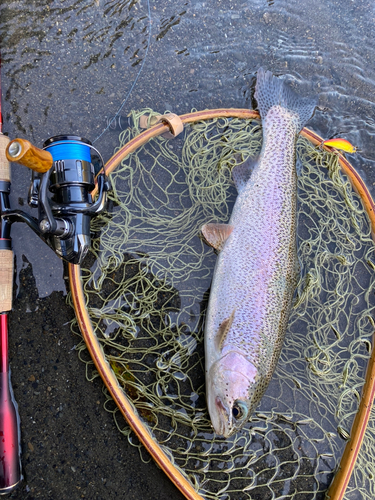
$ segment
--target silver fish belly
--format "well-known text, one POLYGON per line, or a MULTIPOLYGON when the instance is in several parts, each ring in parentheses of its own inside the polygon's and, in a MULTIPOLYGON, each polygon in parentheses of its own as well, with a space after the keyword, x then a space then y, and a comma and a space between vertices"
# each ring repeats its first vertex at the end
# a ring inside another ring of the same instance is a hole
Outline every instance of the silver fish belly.
MULTIPOLYGON (((295 142, 302 123, 294 109, 288 109, 279 98, 262 112, 263 123, 263 145, 260 158, 250 178, 246 182, 242 176, 237 184, 239 192, 228 226, 209 224, 201 228, 208 242, 220 250, 213 277, 206 320, 205 335, 206 381, 207 402, 212 424, 218 434, 227 437, 241 428, 248 419, 260 400, 270 381, 278 359, 284 338, 297 278, 296 231, 296 211, 297 177, 295 166, 295 142)), ((263 71, 262 76, 267 82, 276 80, 277 89, 285 91, 284 82, 263 71)), ((264 84, 256 94, 259 103, 264 84)))

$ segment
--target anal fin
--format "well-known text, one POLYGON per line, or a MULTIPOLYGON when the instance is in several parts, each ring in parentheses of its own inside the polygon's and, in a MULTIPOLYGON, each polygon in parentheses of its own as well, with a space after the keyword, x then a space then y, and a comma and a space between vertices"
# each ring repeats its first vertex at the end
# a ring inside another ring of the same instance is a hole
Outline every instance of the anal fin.
POLYGON ((236 188, 239 193, 243 190, 251 176, 252 173, 260 157, 253 158, 249 157, 246 161, 233 167, 232 172, 232 177, 235 184, 236 188))

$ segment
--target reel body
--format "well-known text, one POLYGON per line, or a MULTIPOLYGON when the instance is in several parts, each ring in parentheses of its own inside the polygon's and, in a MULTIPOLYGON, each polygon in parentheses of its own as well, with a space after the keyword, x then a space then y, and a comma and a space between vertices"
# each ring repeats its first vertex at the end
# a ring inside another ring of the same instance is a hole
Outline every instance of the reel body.
POLYGON ((91 158, 92 149, 99 157, 104 168, 104 163, 100 154, 87 139, 71 135, 60 135, 49 138, 43 145, 43 150, 39 150, 26 141, 19 139, 12 140, 7 149, 7 156, 9 160, 24 164, 33 170, 33 174, 28 196, 28 202, 31 207, 38 208, 38 219, 20 210, 12 210, 7 206, 2 206, 2 237, 5 239, 12 223, 18 221, 26 222, 36 234, 40 237, 64 260, 73 264, 81 264, 91 244, 90 224, 91 218, 99 214, 106 208, 107 199, 106 192, 110 189, 105 173, 100 173, 97 178, 98 188, 98 199, 94 202, 90 193, 95 188, 95 170, 91 158), (44 159, 39 161, 38 156, 44 159))

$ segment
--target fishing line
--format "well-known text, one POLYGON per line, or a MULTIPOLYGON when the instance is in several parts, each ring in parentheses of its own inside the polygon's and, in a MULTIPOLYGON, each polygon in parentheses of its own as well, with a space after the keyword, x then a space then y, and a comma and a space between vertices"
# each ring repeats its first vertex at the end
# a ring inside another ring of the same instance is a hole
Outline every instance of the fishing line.
POLYGON ((97 138, 93 141, 93 145, 98 139, 100 139, 105 132, 111 127, 112 123, 114 123, 121 112, 132 92, 143 69, 148 53, 151 41, 151 13, 150 4, 149 0, 147 0, 148 15, 149 27, 149 33, 146 51, 140 68, 136 77, 127 95, 123 101, 117 112, 109 122, 107 126, 97 138))

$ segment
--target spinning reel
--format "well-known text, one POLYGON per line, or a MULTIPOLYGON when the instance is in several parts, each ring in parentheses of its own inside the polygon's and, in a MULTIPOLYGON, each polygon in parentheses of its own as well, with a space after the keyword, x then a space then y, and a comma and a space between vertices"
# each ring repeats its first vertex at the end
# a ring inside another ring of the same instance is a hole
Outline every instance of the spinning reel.
POLYGON ((9 239, 11 223, 19 221, 24 222, 64 260, 73 264, 81 264, 91 244, 90 225, 91 218, 96 216, 106 208, 107 198, 106 192, 111 189, 105 173, 103 160, 100 154, 88 140, 72 135, 60 135, 49 138, 44 144, 42 150, 35 147, 26 140, 16 139, 10 142, 6 150, 6 154, 9 161, 21 163, 33 170, 32 179, 29 191, 28 202, 31 207, 38 208, 38 219, 20 210, 10 210, 9 203, 10 182, 0 182, 2 223, 0 241, 9 239), (92 151, 100 160, 104 171, 97 176, 98 192, 98 199, 94 202, 90 193, 95 188, 95 171, 91 156, 92 151))

